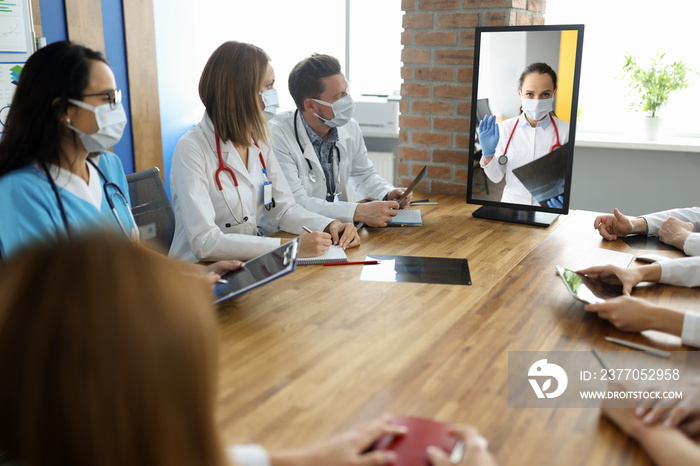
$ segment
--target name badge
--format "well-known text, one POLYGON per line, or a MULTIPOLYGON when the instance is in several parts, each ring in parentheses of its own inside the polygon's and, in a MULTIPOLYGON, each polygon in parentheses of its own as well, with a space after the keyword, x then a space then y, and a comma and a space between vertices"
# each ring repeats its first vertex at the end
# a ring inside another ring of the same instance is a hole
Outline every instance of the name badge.
POLYGON ((273 201, 272 194, 272 182, 270 181, 265 181, 263 184, 263 203, 265 207, 271 206, 273 201))

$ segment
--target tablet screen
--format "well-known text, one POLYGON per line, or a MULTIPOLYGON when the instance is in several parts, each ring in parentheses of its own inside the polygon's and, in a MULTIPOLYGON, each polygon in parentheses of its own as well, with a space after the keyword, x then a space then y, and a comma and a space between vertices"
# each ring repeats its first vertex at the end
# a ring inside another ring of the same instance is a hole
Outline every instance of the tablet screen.
POLYGON ((225 301, 282 276, 295 270, 298 248, 298 238, 293 241, 287 243, 272 251, 245 262, 244 267, 224 274, 221 279, 228 283, 220 283, 216 285, 214 292, 216 303, 225 301))
POLYGON ((622 287, 608 283, 579 274, 572 270, 556 265, 557 274, 561 277, 570 293, 577 299, 586 303, 591 304, 605 301, 605 300, 622 295, 622 287))

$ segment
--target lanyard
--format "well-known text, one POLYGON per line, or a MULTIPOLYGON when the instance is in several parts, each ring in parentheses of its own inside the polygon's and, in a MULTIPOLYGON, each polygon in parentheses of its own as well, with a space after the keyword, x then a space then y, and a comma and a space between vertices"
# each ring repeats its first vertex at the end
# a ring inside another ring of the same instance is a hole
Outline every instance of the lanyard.
MULTIPOLYGON (((506 154, 510 143, 514 133, 518 125, 517 120, 511 132, 509 137, 503 154, 499 158, 499 164, 504 165, 506 164, 508 159, 506 154)), ((550 148, 550 152, 554 151, 557 147, 561 147, 561 146, 558 134, 558 129, 554 120, 554 119, 550 113, 549 115, 555 131, 556 143, 550 148)))

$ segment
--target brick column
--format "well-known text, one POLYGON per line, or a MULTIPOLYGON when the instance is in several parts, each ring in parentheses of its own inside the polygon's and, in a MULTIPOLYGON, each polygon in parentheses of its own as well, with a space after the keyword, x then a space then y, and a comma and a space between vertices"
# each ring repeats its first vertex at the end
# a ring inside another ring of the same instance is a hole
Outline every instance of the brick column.
POLYGON ((425 164, 429 166, 427 176, 418 189, 430 192, 465 195, 467 187, 469 125, 471 105, 475 26, 544 25, 545 0, 402 0, 403 17, 402 50, 402 79, 399 124, 400 128, 398 173, 400 186, 407 186, 425 164))

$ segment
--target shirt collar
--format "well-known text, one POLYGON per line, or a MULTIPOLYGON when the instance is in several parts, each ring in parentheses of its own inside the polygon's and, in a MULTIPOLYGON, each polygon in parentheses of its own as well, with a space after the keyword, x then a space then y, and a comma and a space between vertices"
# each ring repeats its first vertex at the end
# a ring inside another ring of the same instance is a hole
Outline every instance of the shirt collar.
MULTIPOLYGON (((537 127, 543 129, 543 130, 547 129, 550 124, 551 126, 552 119, 548 114, 544 119, 538 122, 537 127)), ((523 126, 530 126, 530 124, 526 118, 524 113, 521 113, 521 114, 519 118, 518 125, 523 126)))
POLYGON ((332 144, 337 143, 339 139, 338 134, 337 128, 333 127, 331 128, 325 141, 316 133, 306 121, 301 112, 299 115, 308 135, 309 138, 313 145, 320 145, 324 143, 324 142, 332 144))

